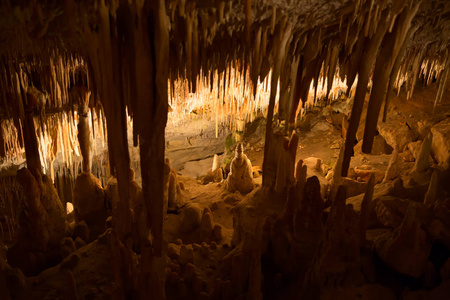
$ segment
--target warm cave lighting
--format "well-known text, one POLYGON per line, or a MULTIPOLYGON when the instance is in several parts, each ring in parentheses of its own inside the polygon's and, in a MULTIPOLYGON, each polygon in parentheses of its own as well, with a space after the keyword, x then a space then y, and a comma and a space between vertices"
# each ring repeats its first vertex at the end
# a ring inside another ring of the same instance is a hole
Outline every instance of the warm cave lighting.
MULTIPOLYGON (((210 71, 206 74, 202 70, 197 78, 197 89, 195 93, 191 92, 188 80, 181 78, 176 79, 171 88, 169 80, 169 101, 172 111, 169 115, 169 120, 174 123, 178 121, 192 118, 201 117, 210 118, 215 120, 217 137, 219 125, 229 126, 231 130, 235 129, 239 121, 251 122, 258 113, 266 114, 267 107, 269 102, 270 90, 271 72, 262 82, 258 79, 255 97, 253 94, 253 84, 249 77, 249 71, 244 79, 244 74, 230 64, 225 72, 219 74, 217 70, 213 72, 213 82, 211 87, 210 78, 210 71)), ((277 93, 276 102, 279 100, 279 90, 277 93)))
POLYGON ((259 300, 297 299, 312 300, 450 300, 450 0, 63 0, 0 0, 0 300, 46 299, 259 300))
MULTIPOLYGON (((253 83, 249 76, 249 69, 245 75, 230 64, 225 72, 219 74, 217 70, 213 73, 212 87, 210 81, 210 70, 206 75, 202 70, 197 78, 197 87, 195 92, 191 91, 189 80, 180 77, 171 85, 170 80, 168 84, 170 109, 169 120, 174 124, 182 120, 201 117, 215 120, 217 138, 219 126, 228 126, 232 130, 236 130, 242 123, 251 122, 259 113, 266 117, 270 97, 272 71, 262 80, 258 77, 255 96, 253 92, 253 83)), ((317 101, 326 97, 328 81, 325 77, 319 77, 316 96, 314 96, 315 92, 314 82, 311 82, 308 99, 304 102, 306 107, 311 107, 317 104, 317 101)), ((342 81, 339 76, 335 76, 332 83, 329 100, 336 100, 342 92, 347 90, 346 80, 342 81)), ((277 112, 280 95, 280 80, 278 80, 275 104, 275 113, 277 112)), ((303 111, 300 106, 299 111, 303 111)))
POLYGON ((72 213, 74 209, 73 204, 71 202, 67 202, 66 205, 66 214, 68 215, 72 213))

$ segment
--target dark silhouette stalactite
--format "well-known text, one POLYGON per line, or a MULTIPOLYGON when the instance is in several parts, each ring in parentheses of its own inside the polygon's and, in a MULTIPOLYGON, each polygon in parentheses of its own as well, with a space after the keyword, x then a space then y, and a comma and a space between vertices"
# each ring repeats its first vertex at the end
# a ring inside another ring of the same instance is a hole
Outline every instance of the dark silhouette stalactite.
POLYGON ((372 149, 373 141, 376 131, 378 119, 381 108, 381 106, 387 92, 390 75, 394 66, 397 57, 404 43, 408 42, 406 39, 413 18, 417 12, 420 4, 420 2, 410 9, 405 10, 398 16, 392 32, 386 34, 381 45, 381 49, 375 64, 373 79, 373 86, 368 105, 362 148, 363 153, 370 153, 372 149))
POLYGON ((27 165, 28 168, 37 180, 42 174, 42 169, 39 152, 34 121, 33 117, 34 107, 35 100, 31 99, 34 96, 27 93, 26 94, 22 93, 22 97, 24 97, 28 100, 26 100, 23 105, 25 108, 23 134, 27 165))
MULTIPOLYGON (((378 27, 372 38, 367 40, 361 61, 364 62, 359 66, 358 77, 358 83, 357 85, 347 133, 345 141, 345 145, 344 154, 341 172, 341 176, 345 177, 347 176, 351 158, 353 151, 354 143, 361 116, 365 97, 367 92, 367 88, 369 80, 370 72, 375 61, 377 53, 383 38, 389 27, 390 22, 390 18, 387 18, 389 14, 389 9, 385 9, 382 13, 381 20, 384 20, 378 27)), ((359 34, 363 35, 362 30, 359 34)))

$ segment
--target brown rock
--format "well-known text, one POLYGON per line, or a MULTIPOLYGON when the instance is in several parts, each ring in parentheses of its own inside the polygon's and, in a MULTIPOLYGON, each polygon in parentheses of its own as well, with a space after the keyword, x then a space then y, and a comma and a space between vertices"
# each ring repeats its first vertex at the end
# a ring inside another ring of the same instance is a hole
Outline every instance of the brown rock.
POLYGON ((431 132, 433 135, 433 141, 431 147, 433 153, 437 161, 442 167, 446 169, 450 168, 450 118, 448 118, 435 125, 431 128, 431 132))
POLYGON ((78 237, 82 239, 83 241, 87 241, 89 240, 90 232, 89 228, 85 221, 81 221, 75 225, 73 232, 73 238, 77 239, 76 238, 78 237))
POLYGON ((420 229, 420 223, 416 218, 416 211, 414 204, 410 203, 408 207, 404 218, 399 228, 398 227, 388 239, 379 239, 376 244, 376 249, 381 259, 398 272, 410 276, 417 278, 422 274, 430 252, 431 247, 427 241, 427 236, 424 230, 420 229))
MULTIPOLYGON (((389 154, 392 152, 392 147, 387 144, 385 140, 381 135, 378 135, 374 137, 374 139, 372 149, 370 154, 374 155, 389 154)), ((362 148, 362 139, 355 145, 354 150, 354 152, 358 154, 362 154, 361 146, 362 148)))
POLYGON ((355 167, 355 174, 356 176, 361 178, 366 182, 368 182, 370 179, 373 174, 376 183, 378 183, 382 182, 385 176, 385 172, 382 172, 384 171, 374 169, 370 170, 362 170, 357 167, 356 169, 355 167))
POLYGON ((86 244, 86 242, 79 237, 77 237, 74 242, 75 244, 76 249, 79 249, 85 246, 86 244))
POLYGON ((202 211, 199 205, 191 203, 186 206, 182 211, 182 216, 181 220, 180 229, 183 232, 189 232, 199 227, 201 223, 202 217, 202 211))
POLYGON ((214 227, 214 223, 212 219, 212 216, 210 212, 207 212, 203 214, 203 215, 200 227, 200 231, 201 239, 206 240, 210 239, 212 235, 214 227))
POLYGON ((395 179, 398 175, 399 170, 398 161, 398 148, 395 148, 391 155, 391 156, 388 167, 385 174, 383 182, 386 182, 395 179))
POLYGON ((76 178, 73 196, 73 202, 76 222, 85 221, 91 232, 90 239, 96 239, 100 234, 104 232, 104 226, 107 216, 107 212, 104 206, 104 192, 100 180, 90 173, 82 173, 76 178))
POLYGON ((198 276, 196 276, 193 281, 192 286, 194 293, 198 294, 199 293, 202 291, 203 287, 203 283, 202 279, 198 276))
POLYGON ((401 124, 400 122, 396 121, 381 123, 378 124, 378 129, 380 134, 384 139, 388 145, 395 149, 396 148, 402 150, 409 142, 413 141, 416 137, 415 133, 405 124, 401 124))
POLYGON ((17 179, 19 183, 24 189, 23 209, 19 220, 19 228, 16 241, 7 251, 6 256, 9 264, 13 267, 18 267, 27 275, 35 274, 41 271, 45 266, 46 259, 57 260, 60 256, 60 243, 66 232, 66 213, 58 196, 56 189, 48 176, 37 174, 37 180, 27 168, 23 168, 17 172, 17 179), (42 259, 36 260, 36 253, 41 253, 42 259))
POLYGON ((212 250, 216 250, 217 248, 217 243, 214 241, 213 240, 210 244, 210 249, 212 250))
POLYGON ((74 242, 71 237, 66 237, 61 241, 60 252, 62 257, 64 258, 71 254, 72 252, 76 250, 76 247, 74 242))
POLYGON ((222 239, 222 226, 220 224, 216 224, 213 229, 213 234, 215 241, 220 242, 222 239))
POLYGON ((181 265, 185 265, 189 263, 193 263, 194 261, 194 254, 193 249, 191 245, 181 245, 180 252, 180 256, 179 254, 178 260, 181 265))
POLYGON ((201 247, 200 252, 202 256, 206 258, 209 257, 209 248, 208 244, 205 243, 207 242, 203 242, 201 245, 201 247))
POLYGON ((234 295, 241 295, 245 290, 248 279, 249 274, 250 262, 250 258, 241 252, 234 256, 232 263, 231 279, 234 295))

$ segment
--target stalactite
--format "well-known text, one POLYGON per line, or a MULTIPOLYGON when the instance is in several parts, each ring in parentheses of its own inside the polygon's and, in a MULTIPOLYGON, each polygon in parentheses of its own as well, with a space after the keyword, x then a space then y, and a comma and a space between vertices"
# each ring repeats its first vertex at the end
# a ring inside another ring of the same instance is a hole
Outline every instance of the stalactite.
POLYGON ((266 140, 264 149, 265 157, 263 163, 263 186, 271 186, 275 183, 276 175, 270 173, 271 166, 274 162, 269 160, 277 159, 277 157, 271 157, 274 150, 270 148, 273 147, 274 140, 272 124, 274 114, 275 100, 277 93, 277 89, 275 88, 278 84, 278 80, 286 55, 286 46, 291 35, 292 26, 289 24, 284 23, 284 27, 280 26, 278 33, 277 31, 278 46, 275 50, 275 59, 271 82, 271 88, 266 127, 266 140))
POLYGON ((245 34, 245 41, 248 47, 250 48, 250 33, 252 21, 252 0, 246 0, 245 3, 245 30, 244 28, 245 34))
POLYGON ((400 50, 405 42, 409 42, 404 39, 411 34, 408 34, 411 23, 419 8, 420 2, 417 2, 415 6, 408 10, 405 10, 397 19, 394 31, 385 35, 382 43, 380 52, 377 57, 374 70, 372 91, 370 97, 367 110, 371 112, 367 114, 364 132, 362 151, 365 153, 370 153, 372 148, 373 140, 376 133, 376 130, 379 114, 383 100, 386 96, 389 78, 400 50))
POLYGON ((27 112, 25 113, 24 126, 24 137, 27 166, 36 179, 42 174, 42 170, 39 152, 39 148, 36 135, 35 124, 32 116, 32 112, 34 108, 32 99, 30 99, 31 95, 26 94, 28 104, 27 107, 27 112))
POLYGON ((390 20, 386 18, 389 13, 388 10, 384 10, 382 19, 386 21, 379 25, 377 31, 372 38, 366 41, 366 48, 361 59, 364 63, 360 66, 358 74, 358 84, 356 89, 355 96, 345 142, 345 149, 341 173, 343 177, 347 176, 357 131, 361 115, 369 79, 370 72, 375 61, 378 49, 387 30, 390 20))
POLYGON ((448 48, 447 50, 446 61, 443 74, 439 81, 439 85, 438 89, 434 103, 433 110, 433 115, 436 111, 436 109, 442 98, 448 82, 448 76, 450 68, 450 55, 448 52, 448 48))
POLYGON ((385 98, 385 104, 383 114, 383 122, 386 122, 389 105, 389 92, 393 87, 395 83, 396 78, 399 76, 399 72, 402 60, 404 59, 404 57, 407 47, 407 43, 405 42, 410 40, 412 35, 416 32, 419 27, 417 25, 409 29, 405 38, 405 41, 401 47, 399 51, 391 72, 390 77, 388 82, 388 86, 385 98))

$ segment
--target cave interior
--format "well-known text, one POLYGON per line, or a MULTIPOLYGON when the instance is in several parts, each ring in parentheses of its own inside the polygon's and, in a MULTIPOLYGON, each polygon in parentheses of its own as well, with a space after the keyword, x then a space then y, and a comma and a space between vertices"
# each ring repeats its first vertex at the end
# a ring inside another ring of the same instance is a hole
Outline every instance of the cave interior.
POLYGON ((127 0, 1 0, 0 5, 0 299, 383 299, 450 299, 450 0, 127 0))

